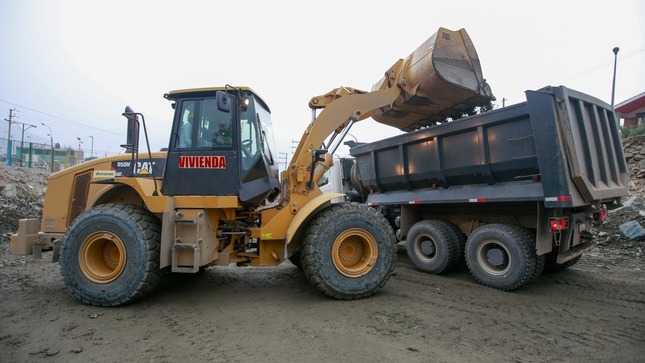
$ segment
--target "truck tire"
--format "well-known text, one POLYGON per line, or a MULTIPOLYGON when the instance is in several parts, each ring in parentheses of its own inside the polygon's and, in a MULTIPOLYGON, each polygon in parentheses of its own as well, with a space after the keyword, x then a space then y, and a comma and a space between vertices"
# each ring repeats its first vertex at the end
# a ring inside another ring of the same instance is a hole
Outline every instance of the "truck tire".
POLYGON ((78 299, 88 304, 100 306, 116 306, 128 303, 144 296, 152 291, 161 282, 161 273, 159 263, 160 222, 154 215, 142 208, 130 205, 116 204, 106 204, 87 210, 77 218, 67 231, 64 237, 60 260, 62 276, 66 285, 78 299))
POLYGON ((544 255, 538 256, 536 254, 536 265, 534 273, 530 281, 537 280, 535 279, 539 278, 544 270, 545 264, 545 260, 546 260, 544 255))
POLYGON ((350 300, 364 298, 372 295, 386 284, 393 272, 397 258, 395 237, 392 229, 386 219, 373 208, 357 203, 339 203, 331 206, 316 215, 310 223, 304 236, 301 259, 303 270, 308 280, 326 295, 338 299, 350 300))
POLYGON ((455 248, 455 242, 451 237, 451 233, 444 224, 436 220, 423 220, 413 225, 407 234, 406 241, 406 248, 408 256, 411 261, 419 270, 435 274, 441 273, 454 266, 456 261, 455 248))
POLYGON ((499 224, 489 224, 476 229, 468 238, 465 249, 465 256, 467 265, 472 275, 480 284, 501 290, 508 291, 519 288, 533 279, 536 269, 538 257, 535 252, 535 238, 525 229, 519 225, 499 224))
POLYGON ((456 266, 464 262, 464 250, 466 242, 466 236, 457 225, 449 221, 443 220, 437 220, 437 222, 442 224, 446 229, 449 233, 449 236, 452 243, 455 251, 454 256, 454 261, 453 265, 456 266))

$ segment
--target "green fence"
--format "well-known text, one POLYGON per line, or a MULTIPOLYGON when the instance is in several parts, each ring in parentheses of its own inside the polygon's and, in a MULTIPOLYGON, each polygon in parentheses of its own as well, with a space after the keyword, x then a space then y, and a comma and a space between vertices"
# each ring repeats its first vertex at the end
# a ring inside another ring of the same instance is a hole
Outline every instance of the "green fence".
POLYGON ((49 144, 35 143, 17 140, 9 140, 0 138, 0 162, 10 166, 17 166, 41 168, 47 169, 51 171, 58 171, 77 164, 83 161, 83 151, 75 150, 70 147, 64 148, 54 148, 49 144))

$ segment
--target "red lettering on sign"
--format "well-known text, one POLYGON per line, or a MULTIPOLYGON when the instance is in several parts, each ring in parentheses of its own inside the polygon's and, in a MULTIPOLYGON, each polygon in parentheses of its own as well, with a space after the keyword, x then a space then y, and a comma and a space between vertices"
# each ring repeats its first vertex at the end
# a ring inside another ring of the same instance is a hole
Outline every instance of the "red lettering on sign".
POLYGON ((224 156, 179 156, 179 168, 192 168, 215 169, 226 169, 226 160, 224 156))

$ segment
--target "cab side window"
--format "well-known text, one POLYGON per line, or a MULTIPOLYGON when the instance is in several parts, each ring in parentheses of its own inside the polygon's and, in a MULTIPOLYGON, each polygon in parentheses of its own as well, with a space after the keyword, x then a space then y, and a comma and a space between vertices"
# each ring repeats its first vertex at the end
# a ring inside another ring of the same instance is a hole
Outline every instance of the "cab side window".
POLYGON ((215 99, 205 99, 203 102, 203 113, 200 122, 200 131, 198 137, 200 146, 211 147, 232 147, 233 137, 233 130, 231 118, 231 113, 226 113, 218 110, 215 99))
POLYGON ((243 170, 248 170, 256 160, 260 153, 260 140, 257 125, 254 119, 247 119, 245 120, 241 120, 241 146, 242 166, 243 170))
POLYGON ((197 105, 197 101, 184 101, 182 104, 182 109, 180 115, 180 124, 178 129, 177 146, 179 148, 193 148, 193 127, 197 105))
POLYGON ((233 127, 231 119, 231 113, 226 113, 218 110, 215 99, 210 99, 192 100, 182 102, 182 109, 180 113, 180 124, 178 129, 177 148, 191 148, 216 147, 231 148, 233 143, 233 127))

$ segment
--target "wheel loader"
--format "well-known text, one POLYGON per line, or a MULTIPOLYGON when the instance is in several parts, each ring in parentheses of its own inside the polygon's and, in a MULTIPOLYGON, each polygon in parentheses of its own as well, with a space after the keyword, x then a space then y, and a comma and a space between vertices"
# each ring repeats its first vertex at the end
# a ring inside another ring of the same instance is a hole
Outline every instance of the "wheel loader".
POLYGON ((396 61, 370 91, 341 87, 311 99, 312 117, 285 171, 278 173, 270 110, 263 99, 252 88, 230 86, 177 90, 164 95, 175 111, 167 151, 150 152, 144 115, 126 108, 127 136, 125 154, 92 160, 51 175, 46 192, 42 220, 20 220, 18 232, 12 236, 12 253, 41 255, 43 251, 52 251, 52 258, 60 263, 64 281, 75 297, 86 303, 101 306, 116 306, 131 302, 150 293, 168 273, 195 273, 208 266, 274 266, 289 260, 303 271, 309 281, 326 296, 347 300, 368 297, 384 286, 392 274, 396 263, 396 238, 387 220, 373 208, 357 203, 330 203, 343 194, 321 192, 317 181, 332 164, 332 155, 354 123, 370 118, 403 130, 411 130, 440 122, 456 112, 462 112, 490 102, 494 98, 482 75, 479 59, 466 30, 440 29, 406 58, 396 61), (144 131, 146 151, 139 150, 140 129, 144 131))

